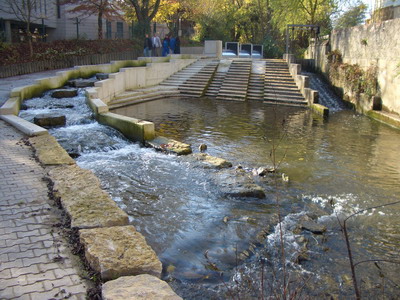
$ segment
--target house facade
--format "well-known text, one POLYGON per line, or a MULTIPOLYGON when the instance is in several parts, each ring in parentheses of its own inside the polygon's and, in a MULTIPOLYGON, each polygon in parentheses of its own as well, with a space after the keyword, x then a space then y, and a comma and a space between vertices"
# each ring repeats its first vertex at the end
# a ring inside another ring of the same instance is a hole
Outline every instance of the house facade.
MULTIPOLYGON (((34 4, 30 10, 25 13, 15 13, 9 3, 14 3, 13 5, 21 5, 29 0, 0 0, 0 40, 11 42, 18 42, 26 40, 26 24, 29 14, 30 29, 34 39, 43 39, 47 41, 71 39, 98 39, 98 22, 97 15, 85 16, 75 13, 70 12, 73 6, 60 4, 61 0, 42 0, 30 1, 34 4)), ((121 19, 109 21, 103 18, 103 38, 108 39, 112 39, 121 38, 126 39, 131 36, 131 26, 121 19)))

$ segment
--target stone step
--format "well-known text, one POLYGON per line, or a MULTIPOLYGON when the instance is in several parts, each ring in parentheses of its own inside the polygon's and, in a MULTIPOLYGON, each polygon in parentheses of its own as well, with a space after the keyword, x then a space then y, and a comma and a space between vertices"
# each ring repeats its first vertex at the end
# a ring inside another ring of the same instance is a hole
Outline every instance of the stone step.
POLYGON ((284 97, 270 97, 264 96, 264 100, 266 101, 270 101, 274 102, 274 101, 278 102, 293 103, 301 104, 305 105, 309 104, 303 99, 305 98, 299 99, 292 99, 284 97))
POLYGON ((291 103, 284 102, 270 101, 263 101, 264 104, 271 105, 287 106, 294 107, 298 107, 307 108, 309 107, 305 104, 291 103))
POLYGON ((274 81, 266 80, 265 83, 265 87, 289 87, 287 88, 293 87, 297 87, 295 83, 293 82, 285 81, 287 82, 279 81, 274 81))
POLYGON ((302 97, 302 94, 297 89, 295 90, 279 89, 267 88, 269 89, 264 89, 264 92, 267 94, 272 94, 285 95, 294 96, 298 96, 302 97))
POLYGON ((219 94, 216 98, 219 100, 223 100, 236 101, 244 101, 247 99, 243 97, 239 97, 225 96, 220 96, 219 94))
POLYGON ((264 93, 265 97, 266 98, 270 99, 279 98, 291 100, 304 101, 304 97, 301 94, 297 95, 278 94, 272 93, 264 93))

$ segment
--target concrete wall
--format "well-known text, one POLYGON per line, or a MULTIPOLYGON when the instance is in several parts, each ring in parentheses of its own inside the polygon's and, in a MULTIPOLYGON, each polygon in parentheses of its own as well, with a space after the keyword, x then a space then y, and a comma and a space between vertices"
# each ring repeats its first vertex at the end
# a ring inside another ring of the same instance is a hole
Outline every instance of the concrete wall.
POLYGON ((374 65, 377 67, 379 88, 383 106, 386 110, 395 112, 400 114, 400 18, 387 21, 354 27, 341 30, 333 31, 329 40, 329 45, 322 43, 318 45, 314 50, 312 45, 305 55, 309 58, 316 58, 316 68, 327 75, 328 67, 326 55, 330 50, 339 50, 343 56, 343 63, 353 64, 357 64, 365 70, 374 65))
POLYGON ((168 62, 158 62, 156 61, 164 58, 145 58, 141 61, 148 63, 143 67, 122 68, 118 73, 110 74, 109 79, 103 80, 95 83, 95 87, 87 89, 88 96, 93 99, 100 98, 104 103, 108 103, 117 95, 127 90, 131 90, 147 86, 152 86, 158 84, 173 74, 190 64, 196 61, 196 59, 172 59, 168 62), (155 62, 146 62, 153 60, 155 62))

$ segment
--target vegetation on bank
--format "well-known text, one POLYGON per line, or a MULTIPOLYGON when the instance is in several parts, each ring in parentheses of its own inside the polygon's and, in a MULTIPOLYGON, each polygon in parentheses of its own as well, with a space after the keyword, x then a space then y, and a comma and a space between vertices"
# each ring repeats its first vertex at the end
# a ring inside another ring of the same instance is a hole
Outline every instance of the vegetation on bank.
POLYGON ((32 43, 33 49, 33 56, 26 55, 29 53, 29 47, 28 43, 18 43, 16 44, 0 43, 0 65, 2 66, 37 61, 62 60, 71 57, 101 54, 105 54, 118 52, 133 51, 137 50, 137 43, 133 40, 125 40, 120 39, 116 40, 65 40, 50 42, 40 42, 32 43))

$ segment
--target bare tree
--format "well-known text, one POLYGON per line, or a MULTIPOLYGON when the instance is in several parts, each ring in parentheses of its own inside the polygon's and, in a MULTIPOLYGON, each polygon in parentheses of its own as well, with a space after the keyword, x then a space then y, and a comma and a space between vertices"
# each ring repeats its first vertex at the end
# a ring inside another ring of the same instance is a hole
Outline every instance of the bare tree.
POLYGON ((26 29, 27 39, 29 46, 30 52, 30 56, 33 56, 32 38, 31 27, 32 23, 38 20, 42 17, 43 11, 41 11, 41 0, 3 0, 4 6, 0 6, 0 10, 8 14, 15 16, 16 19, 26 24, 26 29))
POLYGON ((103 18, 110 20, 114 19, 119 17, 118 8, 115 1, 109 0, 65 0, 60 3, 65 4, 70 4, 75 6, 68 12, 80 14, 82 16, 86 16, 97 15, 98 23, 98 39, 103 39, 103 18))

